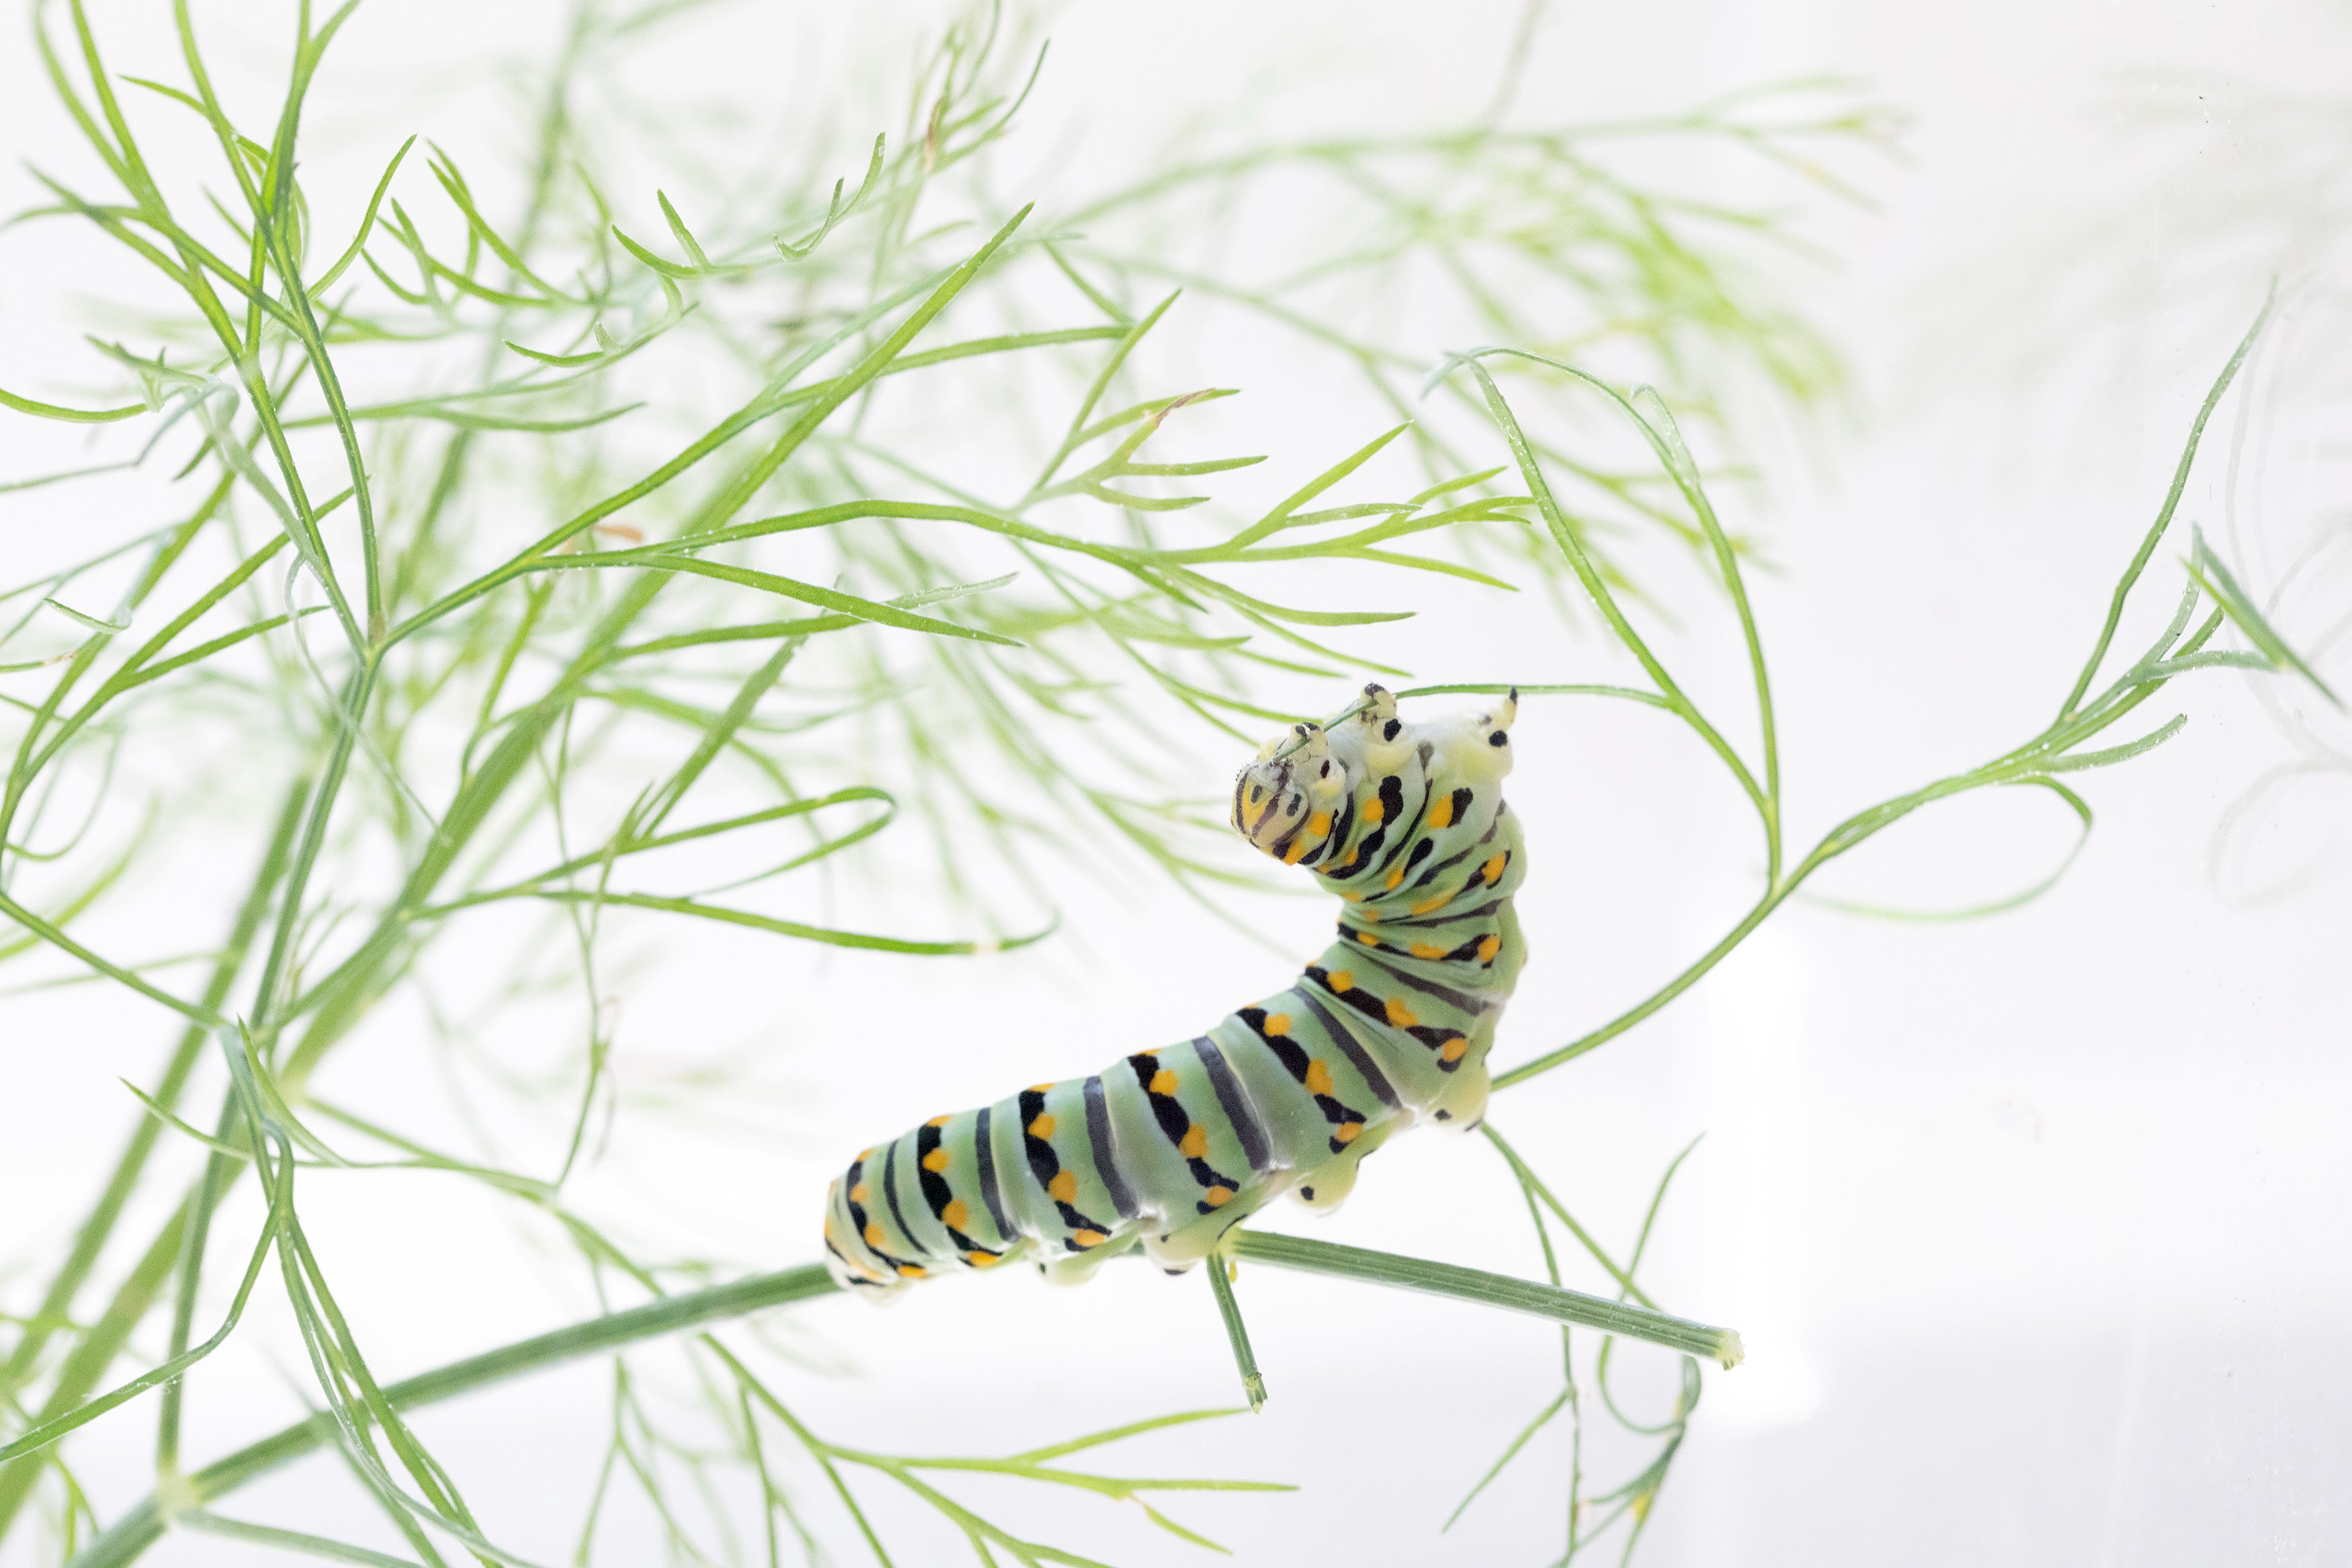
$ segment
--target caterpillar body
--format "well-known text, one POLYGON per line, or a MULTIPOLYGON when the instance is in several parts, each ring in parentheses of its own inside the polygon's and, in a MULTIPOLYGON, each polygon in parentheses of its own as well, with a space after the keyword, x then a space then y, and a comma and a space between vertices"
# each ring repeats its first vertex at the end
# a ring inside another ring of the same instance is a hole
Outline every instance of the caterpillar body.
POLYGON ((1181 1273, 1208 1253, 1226 1230, 1286 1191, 1316 1210, 1335 1208, 1350 1192, 1363 1157, 1423 1118, 1466 1131, 1483 1117, 1494 1030, 1525 959, 1511 898, 1525 874, 1518 821, 1501 800, 1517 694, 1489 712, 1413 725, 1398 718, 1394 696, 1374 685, 1361 711, 1327 728, 1305 723, 1268 744, 1235 780, 1232 822, 1253 845, 1286 864, 1308 868, 1343 901, 1337 940, 1286 989, 1236 1011, 1194 1040, 1130 1055, 1092 1076, 1032 1086, 990 1106, 937 1117, 858 1155, 830 1188, 824 1227, 829 1266, 842 1285, 880 1296, 940 1272, 982 1270, 1030 1256, 1052 1281, 1076 1283, 1138 1242, 1163 1270, 1181 1273))

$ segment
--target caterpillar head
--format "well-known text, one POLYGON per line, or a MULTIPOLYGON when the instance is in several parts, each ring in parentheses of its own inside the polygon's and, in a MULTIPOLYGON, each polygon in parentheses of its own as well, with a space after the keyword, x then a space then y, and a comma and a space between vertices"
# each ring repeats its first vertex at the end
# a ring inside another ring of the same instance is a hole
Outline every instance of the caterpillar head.
POLYGON ((1234 827, 1259 851, 1294 865, 1330 838, 1336 809, 1349 790, 1344 768, 1332 756, 1326 733, 1318 725, 1303 723, 1264 745, 1256 759, 1242 770, 1236 779, 1231 820, 1234 827))

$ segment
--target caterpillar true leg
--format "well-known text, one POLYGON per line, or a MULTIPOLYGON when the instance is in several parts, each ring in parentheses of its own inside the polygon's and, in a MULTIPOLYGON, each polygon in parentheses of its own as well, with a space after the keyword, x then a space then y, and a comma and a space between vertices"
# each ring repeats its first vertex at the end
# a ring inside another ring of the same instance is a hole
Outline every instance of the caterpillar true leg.
POLYGON ((982 1270, 1026 1259, 1056 1282, 1077 1282, 1139 1244, 1167 1270, 1188 1270, 1233 1226, 1285 1192, 1324 1212, 1349 1196, 1365 1155, 1423 1119, 1465 1130, 1483 1118, 1494 1030, 1525 959, 1511 899, 1526 873, 1518 821, 1502 801, 1517 693, 1483 713, 1410 725, 1390 693, 1373 685, 1358 712, 1330 727, 1298 724, 1265 746, 1235 781, 1231 821, 1249 842, 1283 863, 1309 870, 1342 900, 1336 940, 1287 988, 1238 1009, 1193 1040, 1131 1054, 1090 1077, 1033 1085, 989 1107, 939 1117, 861 1154, 829 1193, 824 1229, 830 1266, 843 1284, 880 1298, 940 1272, 982 1270))

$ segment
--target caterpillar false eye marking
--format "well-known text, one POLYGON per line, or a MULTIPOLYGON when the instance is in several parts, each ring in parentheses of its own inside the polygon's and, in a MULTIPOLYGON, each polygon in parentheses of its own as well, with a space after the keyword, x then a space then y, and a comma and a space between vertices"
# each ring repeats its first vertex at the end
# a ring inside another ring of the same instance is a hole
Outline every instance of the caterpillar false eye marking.
POLYGON ((1414 725, 1399 718, 1393 695, 1374 685, 1358 712, 1328 727, 1301 724, 1267 744, 1234 786, 1232 825, 1265 854, 1311 871, 1343 901, 1337 940, 1286 989, 1234 1011, 1197 1039, 1130 1055, 1092 1076, 1033 1086, 987 1107, 940 1116, 859 1155, 830 1188, 824 1228, 830 1269, 843 1285, 879 1296, 932 1276, 1028 1259, 1056 1282, 1076 1282, 1137 1243, 1167 1272, 1182 1272, 1207 1254, 1223 1233, 1284 1192, 1323 1212, 1346 1199, 1365 1155, 1421 1118, 1467 1131, 1483 1118, 1494 1030, 1525 959, 1511 899, 1525 873, 1519 823, 1501 800, 1517 694, 1487 712, 1414 725))

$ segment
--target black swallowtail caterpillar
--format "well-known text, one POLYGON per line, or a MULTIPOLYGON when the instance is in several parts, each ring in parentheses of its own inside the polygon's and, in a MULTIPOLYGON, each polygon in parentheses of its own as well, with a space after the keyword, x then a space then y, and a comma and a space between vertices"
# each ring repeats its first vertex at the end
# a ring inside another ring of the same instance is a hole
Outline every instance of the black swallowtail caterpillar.
POLYGON ((1488 713, 1407 725, 1390 693, 1370 685, 1361 710, 1328 728, 1305 723, 1266 746, 1235 782, 1232 823, 1255 846, 1286 864, 1308 867, 1344 901, 1337 940, 1286 989, 1233 1013, 1196 1040, 1132 1055, 1093 1076, 1033 1086, 988 1107, 938 1117, 857 1156, 830 1189, 824 1228, 831 1270, 841 1283, 879 1294, 941 1271, 986 1269, 1027 1255, 1054 1281, 1076 1283, 1137 1242, 1170 1273, 1190 1269, 1234 1225, 1286 1190, 1315 1210, 1333 1209, 1351 1190, 1362 1158, 1422 1117, 1465 1130, 1478 1124, 1488 1094, 1486 1057, 1525 956, 1511 899, 1525 873, 1518 823, 1500 798, 1517 694, 1488 713))

